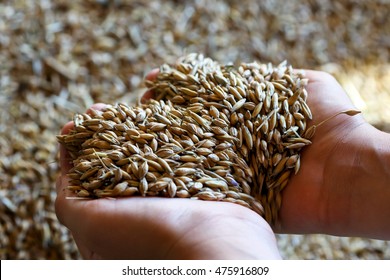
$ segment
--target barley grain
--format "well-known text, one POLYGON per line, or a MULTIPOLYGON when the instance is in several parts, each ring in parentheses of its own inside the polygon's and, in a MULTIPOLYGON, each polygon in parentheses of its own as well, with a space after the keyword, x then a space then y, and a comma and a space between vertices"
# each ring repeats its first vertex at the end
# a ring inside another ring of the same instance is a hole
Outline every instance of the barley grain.
MULTIPOLYGON (((89 114, 79 114, 74 117, 75 129, 68 135, 59 136, 58 141, 72 151, 74 167, 69 175, 73 184, 68 188, 81 197, 99 197, 137 195, 148 196, 154 195, 197 199, 230 201, 252 209, 272 223, 276 222, 281 204, 281 191, 287 184, 291 174, 300 172, 300 150, 310 144, 316 128, 323 123, 306 128, 312 114, 306 102, 307 94, 304 87, 308 82, 284 63, 276 67, 255 63, 241 64, 235 72, 231 70, 233 66, 223 66, 202 55, 189 54, 174 65, 163 64, 155 81, 149 81, 145 84, 158 95, 142 106, 131 107, 123 103, 108 107, 101 112, 94 110, 89 114)), ((358 111, 348 110, 340 113, 354 115, 358 111)))

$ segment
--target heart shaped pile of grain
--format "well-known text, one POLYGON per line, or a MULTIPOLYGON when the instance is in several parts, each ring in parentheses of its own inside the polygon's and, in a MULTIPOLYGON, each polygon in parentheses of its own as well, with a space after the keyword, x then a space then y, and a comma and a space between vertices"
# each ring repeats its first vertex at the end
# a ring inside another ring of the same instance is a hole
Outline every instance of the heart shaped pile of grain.
POLYGON ((74 118, 74 129, 67 135, 58 136, 58 140, 70 151, 74 166, 70 171, 70 189, 80 197, 100 198, 136 195, 174 197, 233 202, 250 208, 266 218, 270 223, 276 221, 281 202, 281 192, 288 182, 290 175, 298 172, 300 165, 300 150, 311 143, 309 139, 314 133, 315 126, 307 130, 307 120, 312 118, 310 110, 306 103, 307 93, 304 87, 307 82, 302 73, 296 73, 285 62, 275 67, 271 64, 243 63, 237 68, 231 65, 221 65, 211 59, 199 54, 190 54, 181 58, 173 65, 162 65, 156 80, 146 81, 146 85, 155 93, 155 97, 146 104, 133 107, 123 104, 108 107, 102 111, 93 111, 89 114, 77 114, 74 118))

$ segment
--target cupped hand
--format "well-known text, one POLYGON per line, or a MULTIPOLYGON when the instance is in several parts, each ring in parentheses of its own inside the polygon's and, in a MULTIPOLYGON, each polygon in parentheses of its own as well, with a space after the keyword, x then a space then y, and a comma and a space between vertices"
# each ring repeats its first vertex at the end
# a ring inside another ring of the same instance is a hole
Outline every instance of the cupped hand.
MULTIPOLYGON (((235 204, 223 202, 204 201, 180 198, 134 197, 111 199, 89 199, 83 200, 77 199, 67 189, 69 179, 67 174, 72 166, 71 159, 65 148, 60 145, 60 154, 61 174, 58 178, 57 185, 56 213, 60 221, 69 228, 83 257, 89 259, 276 259, 280 258, 273 232, 267 223, 257 214, 251 210, 235 204)), ((73 123, 68 123, 62 130, 62 134, 67 134, 73 128, 73 123)), ((93 109, 100 109, 105 105, 97 104, 93 109)))
MULTIPOLYGON (((56 212, 60 221, 70 229, 84 258, 95 258, 114 259, 118 258, 135 259, 215 259, 280 258, 273 233, 269 225, 256 213, 239 205, 223 202, 214 202, 175 198, 137 197, 114 199, 82 200, 72 199, 72 194, 67 191, 68 179, 67 174, 72 165, 65 148, 61 145, 61 174, 57 182, 56 212)), ((327 233, 344 235, 350 221, 352 208, 357 197, 361 196, 360 190, 355 188, 354 176, 357 172, 353 169, 368 135, 376 133, 375 129, 366 122, 361 115, 353 116, 339 115, 317 128, 313 143, 302 151, 301 168, 297 175, 293 176, 282 194, 282 204, 279 227, 275 228, 276 232, 303 233, 327 233)), ((328 74, 316 71, 305 71, 310 83, 307 86, 308 102, 313 114, 313 119, 308 126, 318 123, 337 113, 354 108, 346 93, 334 78, 328 74)), ((63 127, 62 133, 66 135, 73 126, 72 122, 63 127)), ((154 69, 146 78, 153 80, 158 72, 154 69)), ((153 96, 153 92, 147 91, 144 96, 144 100, 153 96)), ((98 109, 105 105, 97 104, 94 109, 98 109)))
MULTIPOLYGON (((297 174, 292 176, 289 183, 282 193, 282 207, 280 211, 280 220, 274 228, 275 231, 285 233, 323 233, 344 234, 345 225, 349 222, 351 210, 351 198, 358 194, 354 188, 353 176, 354 172, 353 168, 355 159, 367 134, 375 133, 375 129, 366 122, 361 115, 351 116, 340 114, 317 127, 316 132, 312 140, 312 144, 303 149, 302 153, 300 170, 297 174)), ((332 116, 343 111, 354 109, 354 106, 347 95, 334 77, 324 72, 305 70, 305 76, 310 80, 306 88, 308 95, 307 102, 312 112, 313 118, 309 123, 307 127, 318 124, 332 116)), ((154 70, 148 74, 147 79, 152 80, 157 76, 158 70, 154 70)), ((153 93, 149 90, 144 96, 144 100, 153 97, 153 93)))
MULTIPOLYGON (((363 118, 361 114, 356 116, 340 115, 331 119, 318 127, 310 145, 302 150, 301 167, 298 173, 291 178, 289 183, 282 193, 282 206, 280 214, 281 224, 277 231, 293 233, 326 233, 343 235, 347 233, 346 229, 349 225, 353 202, 359 194, 354 181, 354 163, 360 152, 368 135, 377 132, 363 118)), ((323 72, 306 70, 305 74, 309 81, 307 87, 308 97, 307 102, 311 109, 313 115, 313 119, 308 126, 319 123, 327 118, 345 110, 354 109, 354 106, 341 86, 332 76, 323 72)))

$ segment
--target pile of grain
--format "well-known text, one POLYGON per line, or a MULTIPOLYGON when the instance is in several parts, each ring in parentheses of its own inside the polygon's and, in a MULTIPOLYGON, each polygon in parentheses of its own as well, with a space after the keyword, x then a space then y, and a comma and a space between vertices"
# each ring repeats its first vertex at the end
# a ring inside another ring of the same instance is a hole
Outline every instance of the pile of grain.
POLYGON ((288 183, 290 175, 299 171, 301 149, 312 142, 305 136, 313 137, 314 130, 307 127, 306 122, 312 118, 311 111, 306 103, 307 93, 304 87, 308 81, 299 73, 294 73, 293 68, 283 63, 276 67, 269 64, 243 63, 236 69, 233 65, 222 65, 200 54, 193 53, 181 58, 172 66, 164 63, 155 81, 146 81, 156 98, 145 105, 132 108, 124 104, 108 107, 101 112, 92 110, 91 114, 79 114, 74 117, 74 129, 67 135, 58 136, 59 141, 70 151, 74 166, 70 171, 70 189, 81 197, 110 197, 138 195, 149 196, 162 196, 233 202, 252 209, 272 223, 276 222, 281 203, 281 192, 288 183))
MULTIPOLYGON (((351 0, 336 2, 328 0, 292 1, 213 1, 212 5, 207 1, 113 1, 15 0, 0 2, 0 238, 0 259, 21 259, 80 258, 68 231, 58 223, 53 208, 55 179, 58 172, 56 134, 74 113, 82 113, 94 102, 114 103, 135 100, 144 76, 150 69, 186 53, 201 52, 223 63, 242 61, 269 61, 276 65, 285 59, 296 67, 322 69, 332 72, 346 89, 357 106, 363 111, 365 118, 382 129, 389 129, 390 77, 389 64, 390 4, 385 0, 365 1, 351 0)), ((390 258, 387 242, 322 236, 297 236, 283 235, 278 237, 282 254, 287 258, 390 258)))

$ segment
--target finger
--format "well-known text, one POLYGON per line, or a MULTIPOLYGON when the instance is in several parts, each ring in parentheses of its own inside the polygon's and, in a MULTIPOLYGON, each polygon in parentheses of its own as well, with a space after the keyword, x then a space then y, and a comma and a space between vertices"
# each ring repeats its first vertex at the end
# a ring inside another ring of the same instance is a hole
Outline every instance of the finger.
POLYGON ((66 134, 70 134, 69 133, 74 127, 74 123, 71 121, 69 122, 63 126, 62 130, 61 128, 61 133, 62 135, 66 134))
POLYGON ((156 80, 157 76, 159 72, 159 70, 160 69, 156 68, 152 70, 146 75, 145 79, 148 80, 152 81, 156 80))
POLYGON ((96 103, 92 105, 91 106, 86 112, 89 114, 92 113, 92 110, 101 111, 105 109, 108 105, 104 103, 96 103))
POLYGON ((68 189, 69 183, 70 178, 66 175, 60 174, 56 179, 56 187, 57 197, 60 196, 65 198, 68 197, 73 197, 76 195, 68 189))
MULTIPOLYGON (((96 103, 92 105, 91 106, 86 112, 89 113, 91 113, 91 109, 96 110, 100 110, 98 111, 105 109, 107 106, 107 104, 103 103, 96 103)), ((69 122, 63 126, 62 131, 61 129, 61 134, 68 134, 74 127, 74 123, 71 121, 69 122)))
MULTIPOLYGON (((351 101, 345 91, 339 83, 334 76, 326 72, 321 71, 309 70, 305 70, 305 76, 310 80, 306 88, 309 94, 315 95, 321 98, 321 103, 323 104, 326 102, 333 104, 336 103, 339 105, 345 105, 339 107, 353 106, 351 101)), ((334 111, 342 110, 338 108, 334 111)), ((310 102, 310 100, 307 101, 310 102)))
POLYGON ((64 145, 60 144, 60 163, 61 175, 65 175, 69 173, 69 171, 72 167, 72 159, 69 153, 66 149, 64 145))
MULTIPOLYGON (((61 144, 59 145, 60 155, 60 164, 61 174, 64 175, 68 173, 68 172, 72 167, 72 159, 69 153, 65 147, 65 146, 61 144)), ((67 134, 74 128, 74 126, 73 122, 69 122, 62 128, 61 133, 62 135, 67 134)))
POLYGON ((88 201, 82 201, 78 200, 76 196, 73 192, 68 189, 69 179, 66 175, 62 175, 57 178, 56 183, 57 196, 55 202, 55 210, 58 220, 76 234, 79 234, 78 230, 83 227, 85 220, 81 218, 81 215, 88 211, 87 210, 86 205, 88 201))
MULTIPOLYGON (((66 149, 65 146, 60 144, 59 148, 60 150, 60 164, 61 174, 64 175, 68 173, 68 172, 72 167, 72 159, 69 153, 66 149)), ((93 104, 86 112, 91 114, 91 110, 102 110, 107 107, 107 104, 101 103, 95 103, 97 104, 93 104)), ((74 124, 73 122, 69 122, 62 128, 61 133, 62 135, 67 134, 74 128, 74 124)))
MULTIPOLYGON (((318 124, 331 117, 337 115, 335 119, 322 125, 322 129, 325 131, 338 126, 346 120, 350 120, 350 117, 342 114, 338 117, 338 113, 347 110, 356 108, 350 98, 341 85, 334 76, 324 71, 305 70, 305 77, 308 78, 309 82, 306 87, 308 95, 307 103, 313 113, 313 118, 308 121, 308 125, 314 124, 318 124)), ((361 115, 353 120, 359 120, 359 123, 363 120, 361 115)))
POLYGON ((149 90, 145 92, 141 99, 141 103, 146 103, 147 100, 152 99, 156 96, 155 95, 153 91, 151 90, 149 90))
MULTIPOLYGON (((146 80, 153 81, 157 79, 157 76, 159 72, 159 69, 155 68, 148 73, 145 78, 146 80)), ((144 94, 141 99, 141 103, 145 103, 146 101, 155 97, 155 96, 154 92, 150 89, 144 93, 144 94)))
MULTIPOLYGON (((59 143, 60 159, 60 167, 61 173, 57 178, 56 182, 56 186, 57 196, 62 195, 65 191, 66 193, 66 188, 68 184, 68 179, 66 175, 72 167, 72 161, 71 157, 69 153, 66 149, 64 145, 60 144, 59 143)), ((61 135, 67 134, 71 133, 70 132, 74 127, 74 123, 71 121, 64 125, 62 129, 61 130, 61 135)))
POLYGON ((305 77, 309 79, 309 83, 325 82, 330 83, 334 83, 335 81, 335 77, 330 74, 326 72, 322 71, 312 70, 307 69, 303 69, 301 70, 297 70, 303 72, 305 77))

